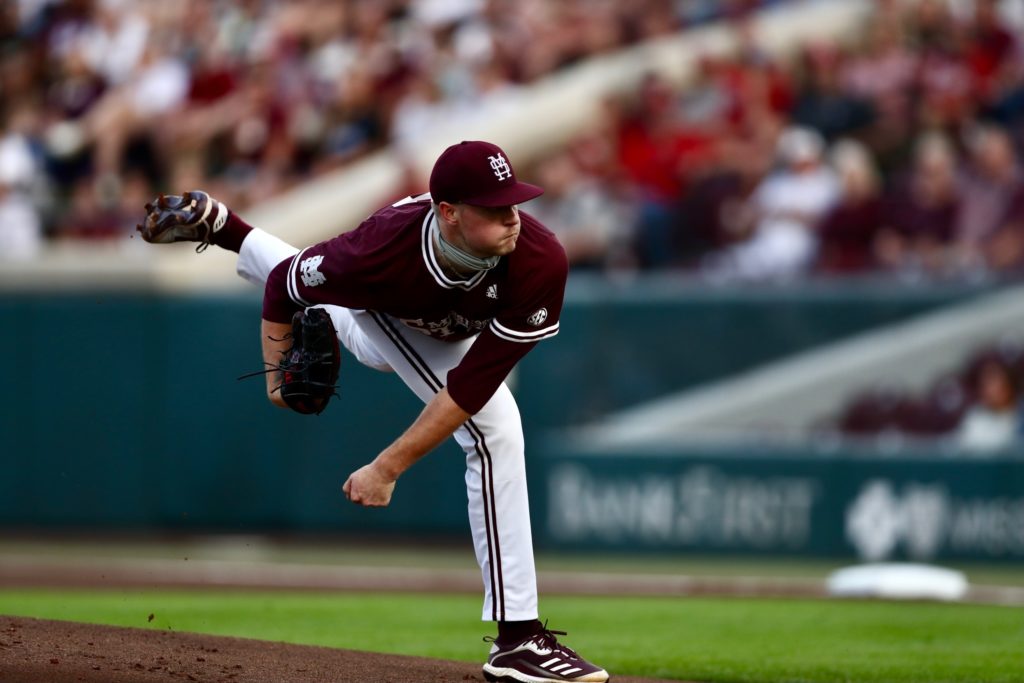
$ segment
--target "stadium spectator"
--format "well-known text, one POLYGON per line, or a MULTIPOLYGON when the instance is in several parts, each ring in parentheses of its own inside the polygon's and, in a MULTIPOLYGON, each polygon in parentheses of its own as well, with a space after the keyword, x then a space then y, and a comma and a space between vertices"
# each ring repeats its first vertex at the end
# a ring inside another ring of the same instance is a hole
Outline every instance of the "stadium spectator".
POLYGON ((913 138, 913 123, 915 116, 915 81, 920 58, 908 45, 900 15, 880 10, 869 22, 861 41, 854 44, 845 62, 841 76, 842 87, 856 97, 869 103, 875 115, 872 122, 860 137, 869 147, 881 172, 888 175, 909 156, 908 142, 913 138))
POLYGON ((974 12, 966 27, 966 61, 972 73, 976 94, 980 101, 986 104, 994 103, 1003 87, 1004 80, 1012 68, 1014 58, 1019 56, 1018 51, 1021 47, 1013 33, 1005 26, 999 13, 997 0, 973 0, 974 12))
POLYGON ((757 219, 750 240, 725 250, 707 262, 714 275, 751 280, 792 277, 802 274, 811 264, 818 246, 817 224, 839 199, 840 186, 834 171, 824 162, 825 142, 819 134, 807 128, 792 127, 783 132, 777 143, 777 154, 781 166, 766 177, 754 191, 751 201, 757 219))
POLYGON ((955 227, 960 205, 960 196, 957 185, 957 156, 952 144, 944 135, 932 133, 922 136, 916 143, 912 168, 896 178, 885 199, 877 242, 876 255, 882 265, 893 269, 934 274, 948 272, 950 267, 950 254, 956 238, 955 227))
POLYGON ((919 97, 917 112, 917 129, 929 129, 944 130, 951 133, 968 124, 977 116, 978 103, 974 98, 974 86, 972 75, 966 65, 962 45, 957 44, 933 49, 923 55, 918 83, 919 97))
POLYGON ((870 153, 864 145, 851 140, 842 140, 835 145, 832 151, 832 162, 841 182, 840 201, 825 214, 817 229, 820 242, 816 265, 820 271, 832 274, 856 273, 871 269, 875 266, 874 248, 878 229, 881 222, 882 210, 880 181, 870 153))
POLYGON ((957 445, 968 451, 978 453, 988 453, 1008 447, 1016 441, 1020 433, 1020 401, 1019 381, 1001 361, 993 358, 985 360, 976 371, 974 382, 975 402, 969 407, 956 432, 957 445))
MULTIPOLYGON (((40 216, 27 196, 13 185, 6 169, 0 168, 0 261, 30 260, 39 252, 42 242, 42 230, 40 216)), ((0 167, 6 162, 0 161, 0 167)))
POLYGON ((98 173, 115 175, 121 172, 126 146, 137 136, 155 132, 165 119, 175 115, 185 102, 189 87, 189 73, 182 59, 165 48, 158 37, 146 44, 137 68, 132 71, 123 84, 109 90, 82 119, 83 129, 87 142, 95 146, 95 165, 98 173))
POLYGON ((975 131, 968 139, 970 163, 966 172, 962 174, 960 187, 961 205, 956 226, 956 236, 960 259, 964 266, 977 268, 987 266, 995 270, 1006 270, 1024 265, 1024 177, 1009 135, 1003 130, 994 126, 984 126, 975 131))
POLYGON ((32 140, 24 133, 30 129, 31 121, 25 118, 30 110, 22 109, 13 115, 6 135, 0 136, 0 260, 28 260, 35 256, 41 248, 43 235, 41 216, 33 200, 33 194, 39 187, 40 168, 32 149, 32 140))
POLYGON ((794 124, 818 130, 829 142, 841 137, 855 135, 865 129, 873 122, 874 114, 870 102, 849 89, 843 87, 841 76, 844 69, 845 56, 838 46, 825 42, 817 42, 806 46, 800 65, 802 72, 798 81, 791 117, 794 124))
POLYGON ((679 101, 670 85, 659 75, 649 74, 640 87, 635 106, 622 113, 617 129, 618 161, 634 192, 637 211, 635 228, 637 257, 641 267, 654 268, 673 265, 673 208, 678 198, 683 195, 690 175, 696 173, 696 169, 708 166, 717 137, 703 125, 690 125, 680 117, 679 101))
POLYGON ((716 252, 746 241, 751 237, 758 217, 751 197, 772 165, 774 155, 772 146, 756 139, 733 139, 722 141, 718 163, 707 175, 696 180, 684 195, 679 205, 675 221, 674 248, 678 263, 684 267, 695 267, 703 261, 712 268, 716 252))
POLYGON ((633 223, 629 205, 623 198, 608 192, 583 172, 569 152, 560 152, 544 160, 539 165, 535 175, 546 192, 530 204, 528 211, 555 233, 565 249, 570 266, 579 269, 610 271, 615 270, 632 269, 633 264, 629 250, 630 234, 627 227, 633 223))
POLYGON ((839 71, 841 87, 853 96, 870 102, 875 111, 894 109, 901 113, 910 110, 913 84, 918 65, 918 57, 907 45, 902 24, 894 17, 879 13, 871 18, 859 41, 852 46, 849 54, 839 71))

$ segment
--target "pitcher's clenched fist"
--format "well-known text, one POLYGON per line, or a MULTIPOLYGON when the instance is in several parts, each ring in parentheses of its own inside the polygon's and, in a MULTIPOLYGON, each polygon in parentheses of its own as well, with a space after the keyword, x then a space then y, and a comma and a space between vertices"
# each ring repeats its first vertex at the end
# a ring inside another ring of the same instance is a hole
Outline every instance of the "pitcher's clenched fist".
POLYGON ((373 462, 362 467, 351 474, 343 486, 343 491, 348 499, 354 503, 369 507, 383 507, 389 505, 396 481, 385 476, 379 471, 373 462))

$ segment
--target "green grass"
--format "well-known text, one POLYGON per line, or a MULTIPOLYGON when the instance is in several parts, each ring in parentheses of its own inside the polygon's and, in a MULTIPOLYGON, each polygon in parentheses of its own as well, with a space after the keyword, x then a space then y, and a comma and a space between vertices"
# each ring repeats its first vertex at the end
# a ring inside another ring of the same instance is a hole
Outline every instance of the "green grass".
MULTIPOLYGON (((1024 610, 1019 608, 921 603, 723 599, 548 597, 542 603, 551 627, 571 633, 565 641, 616 674, 720 682, 978 682, 1024 682, 1024 610)), ((487 646, 479 640, 492 626, 473 620, 480 610, 479 598, 462 595, 440 595, 118 590, 4 590, 0 590, 0 613, 47 618, 197 632, 482 662, 487 646)))

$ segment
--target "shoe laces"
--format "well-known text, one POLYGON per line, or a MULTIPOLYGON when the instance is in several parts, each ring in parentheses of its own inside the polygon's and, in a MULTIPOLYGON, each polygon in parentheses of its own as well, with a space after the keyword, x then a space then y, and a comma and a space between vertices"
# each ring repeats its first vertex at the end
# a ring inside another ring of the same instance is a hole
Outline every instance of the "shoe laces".
POLYGON ((567 632, 548 629, 546 620, 540 631, 529 639, 543 649, 548 649, 559 654, 568 659, 576 660, 580 659, 579 655, 569 647, 559 643, 557 636, 562 635, 567 635, 567 632))
MULTIPOLYGON (((567 635, 567 632, 548 629, 546 619, 540 630, 540 631, 520 642, 522 644, 529 643, 533 643, 537 645, 539 649, 549 650, 558 653, 568 659, 577 660, 581 660, 580 656, 573 650, 558 641, 557 636, 562 635, 567 635)), ((497 644, 497 639, 492 636, 484 636, 482 640, 488 643, 497 644)))

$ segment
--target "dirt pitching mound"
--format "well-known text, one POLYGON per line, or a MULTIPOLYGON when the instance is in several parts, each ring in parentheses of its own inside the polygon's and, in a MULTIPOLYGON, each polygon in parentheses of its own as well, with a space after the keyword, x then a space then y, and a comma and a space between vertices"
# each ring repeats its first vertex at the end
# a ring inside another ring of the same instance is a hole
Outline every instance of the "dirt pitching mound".
MULTIPOLYGON (((455 683, 484 680, 478 664, 288 644, 236 638, 0 616, 0 683, 135 683, 195 681, 203 683, 455 683)), ((615 683, 659 683, 642 679, 614 677, 615 683)))

